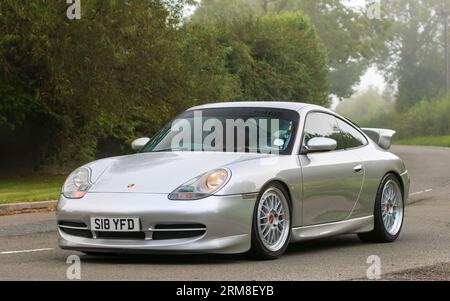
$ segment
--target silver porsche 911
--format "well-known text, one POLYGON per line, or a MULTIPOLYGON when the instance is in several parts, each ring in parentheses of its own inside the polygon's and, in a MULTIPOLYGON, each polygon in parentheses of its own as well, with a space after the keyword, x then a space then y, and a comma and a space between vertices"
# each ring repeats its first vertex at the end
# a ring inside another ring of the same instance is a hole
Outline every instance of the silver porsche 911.
POLYGON ((266 102, 244 102, 212 104, 192 108, 176 118, 151 139, 144 137, 133 142, 132 147, 137 154, 99 160, 88 164, 74 171, 65 182, 57 208, 59 243, 61 248, 81 251, 90 254, 115 253, 244 253, 248 251, 260 258, 276 258, 284 253, 289 243, 344 234, 356 234, 363 242, 392 242, 400 235, 404 217, 404 208, 410 185, 408 173, 402 160, 388 151, 394 131, 381 129, 361 129, 350 121, 322 107, 300 103, 266 102))

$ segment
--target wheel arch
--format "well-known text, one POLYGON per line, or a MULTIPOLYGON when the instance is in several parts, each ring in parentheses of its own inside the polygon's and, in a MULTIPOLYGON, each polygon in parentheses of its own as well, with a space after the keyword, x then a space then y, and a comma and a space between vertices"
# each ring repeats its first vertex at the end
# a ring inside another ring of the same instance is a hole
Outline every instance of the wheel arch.
POLYGON ((276 183, 282 186, 286 191, 288 195, 288 202, 292 213, 293 205, 292 194, 290 190, 288 184, 287 186, 286 182, 280 179, 272 179, 268 181, 262 186, 260 193, 261 194, 264 192, 265 188, 269 186, 274 183, 276 183))
POLYGON ((405 199, 405 183, 403 183, 403 180, 399 173, 393 170, 389 171, 383 176, 383 178, 390 174, 391 174, 396 177, 396 178, 400 184, 401 191, 402 193, 403 199, 405 199))

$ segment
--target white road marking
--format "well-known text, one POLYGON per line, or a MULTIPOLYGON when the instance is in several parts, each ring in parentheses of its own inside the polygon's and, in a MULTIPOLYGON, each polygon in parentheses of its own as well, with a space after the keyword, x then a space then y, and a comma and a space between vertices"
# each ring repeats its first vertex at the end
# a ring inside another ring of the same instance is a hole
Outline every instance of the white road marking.
POLYGON ((25 253, 39 252, 50 251, 54 249, 55 248, 43 248, 41 249, 36 249, 26 250, 10 251, 6 251, 0 252, 0 255, 16 254, 25 253))
POLYGON ((411 193, 410 196, 418 195, 421 194, 430 192, 434 189, 425 189, 427 190, 418 191, 420 192, 411 193))

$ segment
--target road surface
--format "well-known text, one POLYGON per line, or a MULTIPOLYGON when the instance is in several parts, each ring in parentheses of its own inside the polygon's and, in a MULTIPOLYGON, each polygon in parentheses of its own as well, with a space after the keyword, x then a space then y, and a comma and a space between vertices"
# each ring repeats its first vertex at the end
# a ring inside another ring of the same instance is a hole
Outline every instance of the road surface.
POLYGON ((13 216, 0 217, 0 280, 65 280, 68 266, 66 260, 69 255, 79 255, 81 259, 81 280, 330 280, 365 279, 370 265, 366 262, 370 255, 380 256, 382 279, 425 279, 450 279, 450 149, 425 147, 395 147, 392 151, 404 159, 412 177, 411 194, 406 211, 406 218, 403 231, 398 241, 392 244, 362 244, 355 235, 350 235, 316 241, 293 244, 282 258, 274 261, 253 261, 244 256, 186 255, 117 256, 96 258, 72 251, 64 251, 57 248, 56 239, 54 214, 50 213, 26 214, 13 216))

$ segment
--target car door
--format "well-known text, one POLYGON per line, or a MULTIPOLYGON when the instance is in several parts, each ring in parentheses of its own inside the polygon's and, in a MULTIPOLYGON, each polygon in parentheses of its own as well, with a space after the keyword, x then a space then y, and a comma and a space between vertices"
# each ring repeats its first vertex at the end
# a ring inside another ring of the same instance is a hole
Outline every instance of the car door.
POLYGON ((359 155, 359 147, 364 146, 363 142, 356 146, 355 141, 342 132, 339 126, 343 121, 330 114, 323 112, 310 112, 306 117, 303 135, 303 145, 306 145, 309 140, 315 137, 324 137, 333 139, 337 141, 337 150, 327 152, 305 153, 300 155, 300 159, 303 177, 303 225, 305 226, 340 221, 346 219, 349 215, 357 202, 364 178, 364 168, 363 163, 359 155))

